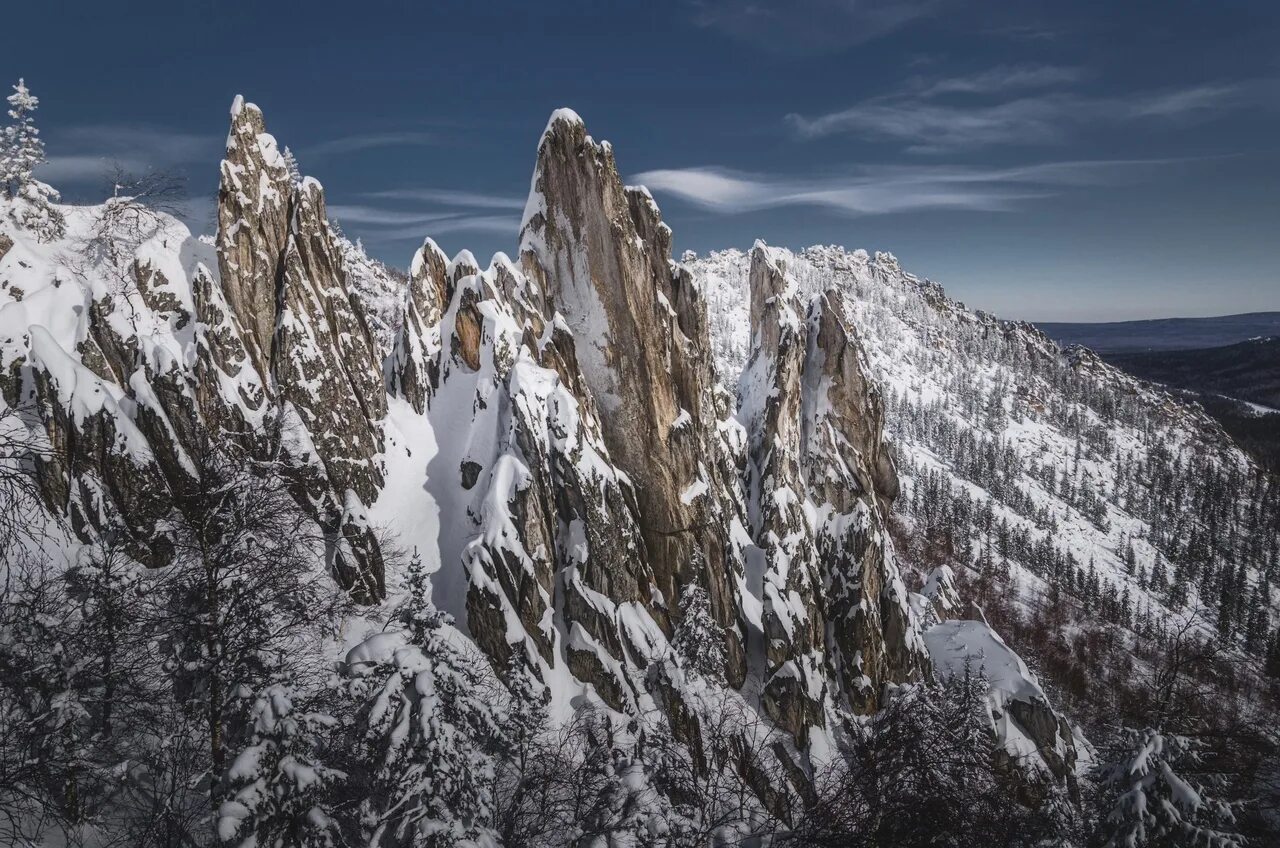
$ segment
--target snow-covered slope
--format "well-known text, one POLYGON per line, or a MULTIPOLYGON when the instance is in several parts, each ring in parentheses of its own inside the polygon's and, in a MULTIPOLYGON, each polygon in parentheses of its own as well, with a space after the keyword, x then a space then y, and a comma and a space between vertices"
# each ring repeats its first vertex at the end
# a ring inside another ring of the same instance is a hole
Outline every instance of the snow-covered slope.
MULTIPOLYGON (((898 505, 920 532, 943 536, 962 562, 979 568, 1006 567, 1029 600, 1048 596, 1056 584, 1104 617, 1144 631, 1165 627, 1172 617, 1198 609, 1233 640, 1255 647, 1265 638, 1272 580, 1280 563, 1277 486, 1199 409, 1124 374, 1081 347, 1063 350, 1031 325, 1000 321, 947 298, 940 287, 904 272, 893 255, 816 246, 800 252, 773 251, 804 293, 839 290, 886 402, 886 428, 896 451, 904 492, 898 505)), ((717 367, 728 389, 747 363, 751 332, 748 318, 750 255, 731 249, 689 262, 706 290, 717 367)))

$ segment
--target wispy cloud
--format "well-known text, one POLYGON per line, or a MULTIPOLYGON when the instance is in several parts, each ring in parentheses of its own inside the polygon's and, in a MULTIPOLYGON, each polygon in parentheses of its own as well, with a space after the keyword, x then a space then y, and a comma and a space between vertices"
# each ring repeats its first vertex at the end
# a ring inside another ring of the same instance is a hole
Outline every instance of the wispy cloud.
POLYGON ((950 94, 989 95, 999 93, 1040 89, 1076 82, 1086 75, 1083 69, 1077 67, 1048 65, 1003 65, 970 74, 939 78, 932 80, 917 78, 910 82, 908 88, 914 89, 917 97, 927 98, 950 94))
POLYGON ((54 155, 37 171, 41 180, 57 186, 73 183, 106 182, 109 170, 116 165, 130 172, 145 172, 151 164, 136 156, 109 156, 86 154, 74 154, 70 155, 54 155))
POLYGON ((981 31, 985 34, 1021 42, 1034 41, 1055 41, 1063 37, 1065 33, 1061 26, 1048 26, 1042 23, 1023 22, 992 26, 981 31))
POLYGON ((320 157, 350 153, 379 148, 433 145, 439 143, 439 135, 433 132, 413 130, 358 134, 331 139, 305 148, 300 152, 303 157, 320 157))
POLYGON ((145 153, 148 157, 167 162, 188 162, 200 160, 221 153, 225 137, 217 134, 199 134, 157 127, 130 125, 95 124, 72 127, 59 131, 56 137, 57 142, 79 149, 95 149, 103 151, 145 153))
POLYGON ((969 75, 928 80, 914 79, 895 92, 862 101, 849 108, 814 116, 790 113, 785 120, 800 138, 813 139, 843 133, 871 139, 902 142, 908 152, 929 153, 994 146, 1047 144, 1062 141, 1081 127, 1148 119, 1188 121, 1202 119, 1274 97, 1277 85, 1271 80, 1208 84, 1107 96, 1079 94, 1063 87, 1085 76, 1079 69, 1054 66, 998 67, 969 75))
POLYGON ((888 35, 929 14, 941 5, 940 0, 796 0, 792 2, 772 4, 764 0, 696 0, 692 4, 694 22, 700 26, 775 53, 793 55, 833 51, 869 42, 888 35))
POLYGON ((432 223, 431 232, 440 234, 458 232, 493 233, 509 235, 513 241, 517 238, 520 221, 519 216, 488 215, 461 215, 432 223))
POLYGON ((1026 201, 1057 194, 1069 188, 1141 179, 1150 169, 1187 160, 1171 159, 1145 159, 1141 160, 1096 160, 1050 162, 1006 168, 985 168, 938 166, 889 166, 863 169, 857 173, 822 177, 796 177, 739 172, 715 166, 647 171, 632 178, 659 193, 669 193, 704 208, 730 214, 793 206, 821 207, 852 215, 868 215, 930 210, 1011 211, 1026 201))
POLYGON ((457 216, 458 213, 443 212, 427 213, 415 211, 397 210, 365 205, 348 205, 338 204, 327 207, 329 214, 344 224, 395 225, 425 224, 457 216))
POLYGON ((811 139, 842 133, 906 142, 910 150, 918 152, 1008 144, 1047 143, 1061 138, 1063 118, 1071 114, 1068 107, 1077 99, 1056 95, 1033 98, 1022 98, 989 106, 936 104, 916 100, 870 100, 851 108, 811 118, 795 114, 787 115, 787 121, 801 138, 811 139))
POLYGON ((518 216, 456 214, 445 216, 420 225, 384 226, 348 226, 346 220, 339 218, 347 232, 356 232, 368 244, 397 245, 408 243, 420 243, 425 236, 436 238, 443 235, 456 233, 495 234, 508 236, 514 245, 520 221, 518 216))
POLYGON ((1248 95, 1256 86, 1243 84, 1209 84, 1159 93, 1141 98, 1134 105, 1134 114, 1141 116, 1155 116, 1174 117, 1205 112, 1221 111, 1242 106, 1250 99, 1248 95))
POLYGON ((522 198, 448 189, 430 188, 409 188, 368 192, 365 197, 379 199, 413 201, 473 208, 502 209, 523 210, 526 200, 522 198))
POLYGON ((182 132, 153 127, 94 124, 61 129, 46 138, 49 160, 39 171, 41 178, 59 187, 98 189, 107 178, 108 171, 116 165, 135 173, 158 169, 180 169, 198 163, 205 163, 214 169, 222 148, 223 137, 182 132))
POLYGON ((438 236, 451 233, 496 234, 509 235, 514 242, 519 226, 519 216, 515 211, 523 209, 524 201, 502 195, 436 188, 408 188, 368 192, 358 195, 365 203, 330 205, 329 211, 349 232, 358 233, 367 243, 393 246, 409 242, 418 242, 425 236, 438 236))

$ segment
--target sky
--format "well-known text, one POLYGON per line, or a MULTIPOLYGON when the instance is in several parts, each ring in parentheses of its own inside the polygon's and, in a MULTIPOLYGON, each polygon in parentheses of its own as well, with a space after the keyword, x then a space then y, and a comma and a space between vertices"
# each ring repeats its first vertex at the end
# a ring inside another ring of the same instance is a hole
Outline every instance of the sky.
POLYGON ((1100 321, 1280 310, 1280 5, 1270 0, 1076 2, 920 0, 704 0, 504 3, 456 2, 265 3, 204 0, 111 3, 44 0, 7 9, 0 81, 22 78, 42 102, 37 116, 50 158, 41 175, 75 203, 104 197, 106 163, 185 174, 193 220, 207 227, 231 102, 236 93, 261 106, 270 130, 325 187, 331 215, 376 257, 402 268, 426 235, 451 252, 513 252, 541 131, 554 108, 573 107, 596 139, 611 141, 625 179, 650 187, 675 235, 676 251, 750 247, 757 238, 792 248, 818 243, 893 252, 907 270, 942 283, 951 295, 1002 317, 1049 321, 1100 321))

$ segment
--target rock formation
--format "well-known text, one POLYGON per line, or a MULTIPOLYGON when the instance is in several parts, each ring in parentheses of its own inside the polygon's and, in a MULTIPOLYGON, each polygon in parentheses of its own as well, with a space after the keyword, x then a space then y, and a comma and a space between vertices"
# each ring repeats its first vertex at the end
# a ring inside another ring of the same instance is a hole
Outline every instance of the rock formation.
POLYGON ((281 457, 299 503, 313 515, 327 538, 331 566, 344 586, 366 601, 383 593, 382 557, 364 512, 380 493, 385 391, 361 304, 351 296, 338 243, 326 219, 322 189, 313 179, 294 186, 256 107, 235 99, 219 195, 216 262, 175 223, 157 215, 155 229, 130 245, 132 255, 119 256, 120 233, 98 234, 99 223, 79 227, 91 238, 113 239, 113 246, 77 272, 80 284, 67 286, 55 269, 40 303, 50 313, 21 340, 6 341, 5 400, 39 418, 51 449, 38 471, 46 501, 85 540, 110 529, 142 563, 164 565, 172 553, 165 518, 197 484, 193 459, 221 445, 244 457, 281 457), (75 356, 45 329, 71 327, 75 356), (200 258, 182 265, 186 250, 200 258))
POLYGON ((839 700, 860 713, 875 710, 885 684, 919 679, 927 675, 927 658, 883 526, 883 514, 897 494, 897 480, 883 435, 883 416, 878 393, 868 381, 860 349, 837 292, 831 290, 813 297, 806 310, 781 256, 758 242, 750 256, 750 313, 754 336, 752 353, 739 384, 740 416, 749 432, 746 484, 753 540, 764 553, 763 620, 768 666, 764 703, 772 716, 796 735, 807 725, 822 725, 827 668, 834 672, 839 700))
POLYGON ((245 345, 259 374, 268 374, 276 324, 278 292, 286 246, 290 230, 292 183, 284 160, 273 137, 266 132, 262 111, 237 95, 231 109, 231 126, 227 139, 218 196, 218 256, 219 274, 225 299, 241 322, 245 345))
POLYGON ((632 482, 645 558, 651 565, 657 589, 653 604, 672 612, 681 587, 692 580, 703 584, 710 594, 713 613, 727 634, 730 680, 737 686, 745 677, 744 627, 738 597, 743 567, 732 528, 739 517, 732 498, 737 484, 725 476, 720 452, 705 307, 688 271, 670 261, 670 233, 647 191, 623 187, 610 145, 595 143, 576 114, 563 109, 553 115, 539 145, 537 165, 521 231, 521 262, 529 279, 545 297, 548 309, 561 314, 576 339, 578 363, 599 411, 605 442, 616 465, 632 482))
POLYGON ((754 333, 753 351, 739 383, 740 417, 748 431, 748 461, 744 480, 752 538, 764 554, 765 568, 761 589, 763 604, 762 620, 767 676, 762 698, 768 714, 794 734, 802 734, 808 726, 823 726, 826 691, 825 646, 826 630, 822 583, 814 537, 806 511, 807 488, 802 469, 804 393, 808 327, 796 286, 786 275, 784 266, 759 242, 752 251, 750 290, 750 318, 754 333))
MULTIPOLYGON (((573 112, 555 112, 542 136, 515 263, 498 253, 484 270, 467 250, 450 260, 431 238, 415 253, 402 287, 360 265, 370 261, 329 223, 320 183, 291 177, 259 110, 238 97, 233 104, 212 249, 173 221, 117 264, 71 281, 52 271, 35 286, 5 286, 3 304, 29 331, 0 339, 0 390, 51 447, 36 468, 49 510, 86 541, 111 531, 146 565, 163 566, 173 554, 166 521, 198 482, 193 458, 213 444, 233 445, 237 458, 278 462, 296 499, 323 532, 330 570, 362 602, 386 597, 383 556, 370 515, 391 516, 405 535, 433 517, 440 526, 419 551, 464 631, 499 669, 518 659, 548 683, 596 694, 609 708, 639 718, 659 704, 680 740, 698 746, 698 709, 685 697, 692 674, 668 643, 681 621, 680 599, 690 585, 706 591, 708 639, 724 640, 723 688, 791 737, 774 752, 801 793, 812 731, 843 715, 875 711, 887 685, 927 678, 930 664, 884 525, 899 485, 884 433, 884 412, 847 305, 837 290, 802 295, 783 254, 758 243, 750 258, 750 353, 733 402, 715 370, 705 295, 687 267, 671 260, 672 235, 648 191, 622 184, 610 145, 594 141, 573 112), (414 497, 415 513, 389 502, 414 497)), ((1051 721, 1032 700, 1010 702, 1009 712, 1068 770, 1069 756, 1049 738, 1051 721)), ((0 269, 30 259, 27 243, 0 233, 0 269)), ((783 804, 787 790, 761 785, 759 792, 783 804)), ((763 775, 744 755, 741 770, 763 775)))

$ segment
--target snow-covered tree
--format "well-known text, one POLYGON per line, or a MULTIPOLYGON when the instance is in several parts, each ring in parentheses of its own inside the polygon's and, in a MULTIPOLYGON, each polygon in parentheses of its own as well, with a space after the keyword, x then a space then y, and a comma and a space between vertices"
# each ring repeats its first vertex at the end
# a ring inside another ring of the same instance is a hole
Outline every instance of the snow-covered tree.
POLYGON ((32 180, 34 169, 45 161, 44 146, 34 122, 33 113, 37 110, 39 101, 26 86, 24 79, 20 79, 13 87, 14 93, 6 97, 9 107, 8 114, 13 123, 6 128, 4 139, 3 177, 7 196, 11 198, 18 196, 22 189, 32 180))
POLYGON ((270 685, 253 700, 251 734, 247 745, 238 753, 224 777, 226 798, 217 812, 217 830, 220 841, 243 848, 326 848, 335 844, 339 828, 326 801, 332 786, 345 778, 345 774, 318 761, 319 738, 338 722, 324 713, 300 711, 294 704, 298 694, 286 685, 270 685))
POLYGON ((492 836, 494 757, 504 748, 502 707, 495 688, 498 684, 483 673, 488 664, 477 654, 466 653, 451 637, 448 617, 431 604, 429 581, 419 564, 411 566, 409 585, 410 602, 400 615, 402 629, 377 634, 350 651, 345 664, 345 691, 355 706, 357 737, 351 743, 353 790, 360 796, 359 839, 369 846, 459 846, 492 836))
POLYGON ((283 153, 283 157, 291 183, 295 186, 300 186, 303 180, 299 165, 295 156, 289 147, 285 146, 283 153))
POLYGON ((682 616, 671 644, 672 650, 682 668, 711 680, 723 680, 726 664, 725 634, 712 615, 709 597, 705 589, 695 584, 689 584, 683 591, 680 601, 682 616))
POLYGON ((1178 770, 1197 763, 1195 742, 1185 737, 1148 728, 1141 730, 1124 729, 1119 744, 1108 761, 1099 767, 1097 776, 1104 793, 1104 808, 1100 823, 1102 844, 1109 848, 1144 848, 1148 846, 1202 846, 1209 848, 1239 848, 1245 842, 1234 830, 1234 815, 1231 805, 1212 796, 1204 786, 1199 786, 1179 775, 1178 770))
MULTIPOLYGON (((1017 787, 998 769, 997 749, 986 704, 987 682, 979 671, 966 666, 965 672, 938 682, 904 687, 893 693, 880 712, 870 717, 858 730, 843 759, 816 776, 817 799, 798 817, 795 844, 857 846, 1068 845, 1060 831, 1066 825, 1044 805, 1055 800, 1049 786, 1033 786, 1028 794, 1044 793, 1051 799, 1035 811, 1018 799, 1017 787)), ((1031 781, 1034 773, 1019 773, 1019 780, 1031 781)))
POLYGON ((0 587, 0 809, 10 815, 0 815, 0 842, 27 845, 21 819, 57 821, 63 827, 76 824, 84 814, 84 750, 92 728, 86 703, 89 693, 83 658, 74 639, 79 623, 58 579, 42 563, 5 562, 0 587))
POLYGON ((143 577, 140 573, 143 567, 130 558, 113 537, 86 552, 83 562, 67 571, 66 580, 72 597, 77 600, 87 659, 93 661, 92 674, 96 683, 97 714, 95 718, 95 729, 104 739, 112 736, 122 701, 130 701, 139 698, 138 673, 138 653, 132 644, 137 620, 142 614, 143 577))
POLYGON ((216 778, 225 772, 227 751, 249 724, 237 693, 258 691, 284 678, 295 679, 308 673, 307 658, 317 630, 336 620, 347 598, 315 577, 321 541, 309 518, 286 489, 288 484, 276 463, 251 460, 230 444, 208 439, 187 452, 196 473, 192 486, 174 497, 176 509, 170 532, 175 548, 173 561, 164 571, 159 592, 154 592, 155 615, 168 631, 162 645, 173 671, 173 689, 202 719, 210 786, 216 804, 216 778))
POLYGON ((19 201, 13 212, 15 219, 46 241, 59 238, 66 232, 65 218, 53 205, 60 199, 56 191, 33 176, 35 168, 46 161, 43 142, 34 121, 34 113, 38 107, 39 101, 20 79, 7 99, 9 106, 8 114, 12 122, 5 130, 0 165, 0 175, 7 197, 19 201))

